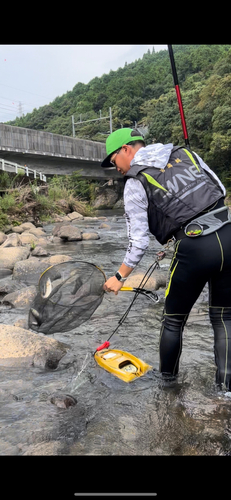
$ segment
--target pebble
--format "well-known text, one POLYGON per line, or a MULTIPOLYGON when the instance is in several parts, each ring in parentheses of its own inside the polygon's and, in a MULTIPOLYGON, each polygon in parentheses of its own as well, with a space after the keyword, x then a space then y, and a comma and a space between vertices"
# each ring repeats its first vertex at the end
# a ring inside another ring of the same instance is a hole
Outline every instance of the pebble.
POLYGON ((50 398, 50 402, 55 405, 59 408, 68 408, 77 404, 77 402, 76 398, 70 395, 59 393, 54 393, 50 398))

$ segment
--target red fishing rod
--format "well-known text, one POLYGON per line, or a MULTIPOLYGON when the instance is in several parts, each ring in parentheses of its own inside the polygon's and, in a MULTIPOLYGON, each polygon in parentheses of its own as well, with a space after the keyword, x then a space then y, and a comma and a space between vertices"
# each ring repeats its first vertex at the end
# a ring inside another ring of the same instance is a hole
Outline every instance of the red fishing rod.
POLYGON ((183 105, 179 86, 177 73, 176 68, 173 51, 172 46, 173 45, 168 45, 168 48, 171 65, 174 83, 177 96, 182 126, 185 143, 186 147, 190 147, 189 143, 187 128, 184 113, 183 105))

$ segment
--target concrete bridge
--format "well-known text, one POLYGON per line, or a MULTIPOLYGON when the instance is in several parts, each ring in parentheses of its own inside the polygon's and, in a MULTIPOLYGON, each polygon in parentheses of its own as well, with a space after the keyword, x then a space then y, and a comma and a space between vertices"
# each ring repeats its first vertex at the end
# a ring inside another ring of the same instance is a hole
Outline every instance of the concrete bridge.
POLYGON ((101 168, 100 164, 106 155, 106 151, 105 144, 98 142, 64 136, 47 132, 6 125, 0 123, 0 158, 16 163, 31 170, 42 172, 45 176, 70 174, 79 170, 83 178, 102 179, 108 180, 109 178, 120 179, 121 177, 116 170, 111 170, 105 171, 101 168))

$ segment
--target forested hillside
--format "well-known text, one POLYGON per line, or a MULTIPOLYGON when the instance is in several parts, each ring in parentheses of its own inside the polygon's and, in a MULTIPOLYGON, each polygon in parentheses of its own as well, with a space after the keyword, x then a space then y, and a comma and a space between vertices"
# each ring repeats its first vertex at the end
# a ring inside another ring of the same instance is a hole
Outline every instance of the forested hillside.
MULTIPOLYGON (((168 54, 167 50, 156 53, 148 51, 142 58, 117 70, 93 79, 87 84, 77 83, 72 90, 50 103, 22 117, 7 123, 14 125, 72 136, 71 116, 74 115, 76 123, 80 119, 85 120, 97 118, 101 109, 102 116, 108 115, 110 106, 112 108, 113 130, 122 127, 138 125, 148 127, 146 142, 172 142, 176 144, 184 144, 180 119, 168 54)), ((181 90, 191 147, 215 170, 227 187, 231 188, 231 45, 173 45, 175 58, 181 90)), ((76 127, 76 136, 105 142, 109 128, 109 120, 103 120, 76 127)))

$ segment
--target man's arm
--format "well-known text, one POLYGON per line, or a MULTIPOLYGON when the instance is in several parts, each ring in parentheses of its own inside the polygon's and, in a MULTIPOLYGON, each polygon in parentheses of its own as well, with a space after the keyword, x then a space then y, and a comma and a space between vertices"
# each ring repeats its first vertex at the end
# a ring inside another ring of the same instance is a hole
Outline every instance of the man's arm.
MULTIPOLYGON (((127 278, 142 258, 149 243, 149 230, 147 210, 148 208, 148 202, 146 192, 143 186, 139 180, 131 178, 127 180, 124 191, 124 199, 127 228, 127 232, 129 240, 127 251, 123 262, 118 270, 123 278, 127 278)), ((119 281, 114 275, 105 283, 104 288, 107 291, 112 291, 117 295, 119 290, 123 286, 123 282, 119 281)))

